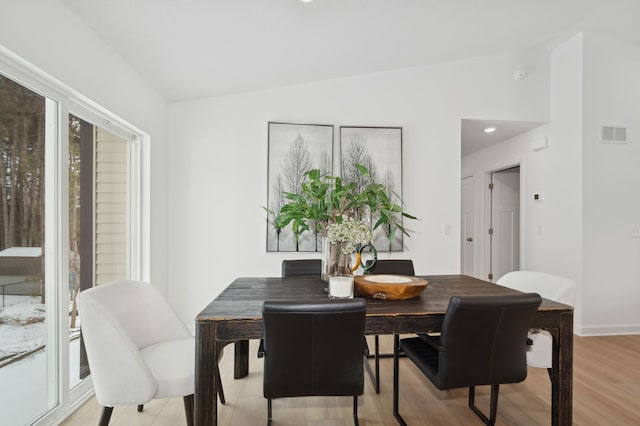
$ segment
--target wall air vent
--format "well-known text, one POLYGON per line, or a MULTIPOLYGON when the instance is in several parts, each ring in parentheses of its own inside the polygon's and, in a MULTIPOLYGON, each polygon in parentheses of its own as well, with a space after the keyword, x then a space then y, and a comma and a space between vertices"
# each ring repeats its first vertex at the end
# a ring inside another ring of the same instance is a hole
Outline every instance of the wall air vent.
POLYGON ((627 128, 618 126, 602 126, 600 136, 600 143, 609 143, 624 144, 628 143, 627 134, 627 128))

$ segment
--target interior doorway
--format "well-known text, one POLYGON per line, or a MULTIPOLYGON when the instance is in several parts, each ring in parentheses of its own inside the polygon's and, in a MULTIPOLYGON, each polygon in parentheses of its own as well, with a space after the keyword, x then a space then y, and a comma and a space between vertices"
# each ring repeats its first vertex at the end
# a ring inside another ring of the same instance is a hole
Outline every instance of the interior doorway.
POLYGON ((461 273, 470 276, 475 276, 475 256, 474 213, 474 178, 471 176, 462 179, 461 184, 461 246, 461 273))
POLYGON ((489 220, 489 270, 488 279, 494 281, 508 272, 520 269, 520 165, 505 169, 491 172, 489 188, 490 209, 489 220))

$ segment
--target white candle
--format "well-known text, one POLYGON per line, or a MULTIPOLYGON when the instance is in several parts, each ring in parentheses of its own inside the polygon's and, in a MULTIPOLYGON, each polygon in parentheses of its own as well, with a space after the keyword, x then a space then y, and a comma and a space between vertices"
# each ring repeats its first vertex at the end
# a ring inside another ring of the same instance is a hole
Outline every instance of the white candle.
POLYGON ((353 275, 331 275, 329 278, 329 293, 330 297, 335 298, 353 298, 353 284, 354 280, 353 275))

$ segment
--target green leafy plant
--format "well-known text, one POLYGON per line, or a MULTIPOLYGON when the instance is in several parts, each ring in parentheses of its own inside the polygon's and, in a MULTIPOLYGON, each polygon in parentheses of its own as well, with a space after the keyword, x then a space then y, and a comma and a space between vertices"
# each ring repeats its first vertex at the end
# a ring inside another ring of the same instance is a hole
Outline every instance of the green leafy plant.
POLYGON ((325 238, 328 234, 328 227, 332 224, 340 224, 347 220, 356 220, 372 223, 373 230, 381 226, 386 227, 389 240, 393 239, 397 230, 408 236, 410 235, 402 223, 402 217, 416 220, 416 217, 404 211, 400 197, 394 193, 390 197, 387 188, 383 185, 375 182, 366 168, 357 163, 357 171, 366 183, 361 190, 357 189, 356 181, 346 183, 339 177, 321 173, 318 169, 306 171, 300 193, 283 193, 286 201, 277 215, 273 210, 265 208, 268 214, 273 216, 273 224, 276 230, 281 230, 290 224, 297 241, 304 232, 308 231, 317 233, 325 238))

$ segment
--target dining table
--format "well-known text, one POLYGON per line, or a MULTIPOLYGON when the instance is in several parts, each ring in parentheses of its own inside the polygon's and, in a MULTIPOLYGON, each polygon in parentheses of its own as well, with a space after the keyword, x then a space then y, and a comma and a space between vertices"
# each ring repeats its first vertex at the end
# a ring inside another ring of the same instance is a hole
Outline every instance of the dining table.
MULTIPOLYGON (((219 357, 223 348, 230 343, 235 344, 234 359, 234 379, 240 379, 248 374, 249 356, 249 340, 263 338, 262 308, 264 301, 292 299, 302 300, 325 299, 329 296, 326 291, 327 283, 318 278, 310 277, 242 277, 234 280, 196 316, 196 344, 194 425, 217 425, 218 404, 216 399, 218 382, 216 374, 219 357)), ((430 275, 418 277, 426 279, 428 284, 424 291, 417 297, 405 300, 385 300, 366 298, 365 334, 374 335, 422 334, 440 331, 445 313, 451 296, 512 294, 519 292, 491 282, 465 275, 430 275)), ((573 338, 573 307, 543 298, 531 327, 547 330, 553 337, 552 367, 550 371, 551 401, 551 425, 570 425, 572 420, 573 338)))

